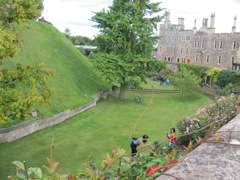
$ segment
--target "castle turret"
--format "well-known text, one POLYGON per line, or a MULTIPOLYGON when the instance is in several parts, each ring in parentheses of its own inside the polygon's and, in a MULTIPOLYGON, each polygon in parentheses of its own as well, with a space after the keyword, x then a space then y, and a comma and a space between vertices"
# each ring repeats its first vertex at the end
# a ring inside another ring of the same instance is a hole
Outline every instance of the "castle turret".
POLYGON ((215 20, 215 13, 212 13, 211 16, 210 28, 214 28, 215 20))
POLYGON ((208 25, 208 18, 203 18, 202 21, 202 27, 200 29, 201 32, 205 32, 208 33, 207 29, 208 25))
POLYGON ((170 13, 168 12, 166 15, 165 22, 164 20, 165 28, 166 29, 168 29, 171 25, 170 17, 170 13))
POLYGON ((208 18, 203 18, 202 24, 202 28, 207 28, 208 26, 208 18))
POLYGON ((215 33, 215 26, 214 28, 215 20, 215 13, 213 13, 211 14, 211 18, 210 27, 208 29, 208 34, 210 35, 214 33, 215 33))
POLYGON ((232 33, 235 33, 236 31, 236 23, 237 17, 235 15, 234 19, 234 23, 232 29, 232 33))
POLYGON ((184 30, 184 18, 180 18, 179 16, 178 21, 177 29, 180 30, 184 30))
POLYGON ((197 33, 196 23, 196 19, 195 18, 194 23, 193 32, 194 34, 197 33))

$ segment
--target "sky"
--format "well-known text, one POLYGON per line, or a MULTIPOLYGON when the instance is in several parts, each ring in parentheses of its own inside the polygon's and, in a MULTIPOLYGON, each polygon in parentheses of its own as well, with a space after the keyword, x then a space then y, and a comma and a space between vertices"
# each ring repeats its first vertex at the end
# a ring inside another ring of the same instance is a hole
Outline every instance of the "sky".
MULTIPOLYGON (((210 26, 210 18, 212 13, 215 13, 215 23, 216 33, 230 33, 234 24, 234 17, 237 16, 236 24, 237 32, 240 32, 240 0, 150 0, 150 2, 162 2, 160 5, 161 8, 165 8, 171 12, 170 18, 171 24, 178 24, 178 17, 184 18, 185 29, 192 29, 194 25, 194 21, 196 18, 196 25, 197 29, 200 29, 202 25, 202 18, 208 18, 208 26, 210 26)), ((94 12, 99 12, 104 8, 106 9, 112 5, 112 0, 43 0, 44 8, 42 14, 45 19, 53 24, 59 31, 64 32, 66 28, 70 29, 71 35, 75 36, 79 35, 88 37, 92 39, 99 33, 98 29, 94 27, 94 22, 90 20, 93 15, 94 17, 94 12)))

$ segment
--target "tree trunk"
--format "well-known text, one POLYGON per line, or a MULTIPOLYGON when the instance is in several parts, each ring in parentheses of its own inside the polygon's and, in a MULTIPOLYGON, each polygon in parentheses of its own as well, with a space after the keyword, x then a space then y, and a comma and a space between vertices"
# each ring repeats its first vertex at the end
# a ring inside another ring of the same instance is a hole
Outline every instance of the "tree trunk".
POLYGON ((125 96, 125 89, 124 85, 121 85, 120 87, 119 98, 120 100, 124 100, 125 96))

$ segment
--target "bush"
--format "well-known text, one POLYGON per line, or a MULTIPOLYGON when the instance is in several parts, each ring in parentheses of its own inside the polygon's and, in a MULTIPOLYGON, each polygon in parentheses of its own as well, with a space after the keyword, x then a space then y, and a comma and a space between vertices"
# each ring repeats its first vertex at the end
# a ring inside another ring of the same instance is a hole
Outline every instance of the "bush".
POLYGON ((236 79, 237 75, 236 71, 230 70, 223 70, 219 72, 217 76, 217 82, 219 86, 224 87, 229 84, 232 83, 232 84, 236 83, 237 79, 237 77, 236 79))
POLYGON ((180 135, 178 139, 181 144, 188 144, 190 140, 191 141, 195 142, 196 138, 200 137, 201 138, 205 137, 208 132, 209 131, 214 132, 220 128, 222 126, 231 120, 236 116, 236 101, 232 98, 221 97, 221 98, 217 100, 214 104, 211 104, 203 108, 198 110, 194 115, 187 117, 184 118, 177 123, 177 128, 179 129, 180 135))
POLYGON ((192 71, 194 75, 200 78, 204 78, 205 77, 207 73, 210 69, 209 67, 205 66, 190 64, 184 64, 180 63, 178 64, 178 68, 181 72, 182 68, 186 68, 188 70, 192 71))

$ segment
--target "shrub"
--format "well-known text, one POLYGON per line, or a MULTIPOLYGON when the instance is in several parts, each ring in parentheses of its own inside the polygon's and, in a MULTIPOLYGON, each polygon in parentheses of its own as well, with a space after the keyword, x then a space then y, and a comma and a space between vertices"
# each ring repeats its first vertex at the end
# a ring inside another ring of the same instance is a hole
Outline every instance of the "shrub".
POLYGON ((217 76, 217 82, 219 86, 224 87, 229 84, 231 83, 235 83, 237 81, 236 76, 237 78, 237 74, 236 71, 230 70, 223 70, 219 72, 217 76))
POLYGON ((213 82, 217 83, 215 82, 217 82, 217 78, 218 74, 221 70, 220 68, 214 68, 210 70, 207 75, 213 80, 213 82))
POLYGON ((190 140, 191 141, 195 142, 195 139, 199 137, 201 138, 205 137, 208 132, 209 131, 214 132, 222 126, 228 122, 236 116, 236 101, 232 98, 231 97, 227 98, 223 96, 221 98, 216 101, 216 102, 198 110, 194 115, 187 117, 184 118, 177 123, 177 128, 179 129, 180 135, 178 139, 181 144, 188 144, 190 140))
POLYGON ((207 73, 210 69, 209 67, 205 66, 190 64, 184 64, 180 63, 178 64, 178 68, 181 72, 182 68, 186 68, 188 70, 192 71, 194 75, 200 78, 203 78, 207 73))

